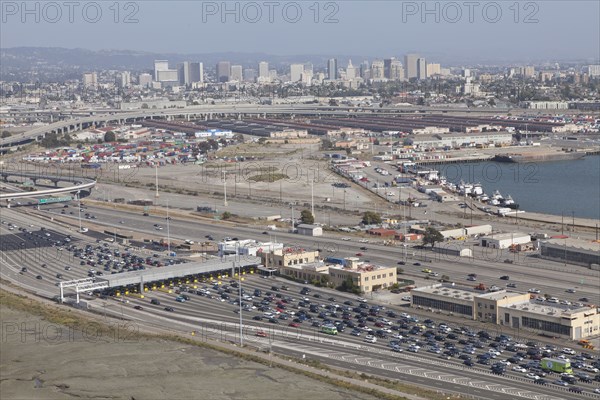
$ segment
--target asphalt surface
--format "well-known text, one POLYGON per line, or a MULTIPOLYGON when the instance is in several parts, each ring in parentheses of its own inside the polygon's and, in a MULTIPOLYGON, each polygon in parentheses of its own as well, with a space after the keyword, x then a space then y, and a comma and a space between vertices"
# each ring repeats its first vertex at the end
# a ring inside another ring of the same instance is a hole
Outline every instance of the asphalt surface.
MULTIPOLYGON (((364 334, 359 337, 350 336, 347 331, 333 338, 320 333, 305 322, 298 328, 288 327, 284 320, 281 324, 250 320, 252 316, 262 314, 255 311, 243 311, 245 339, 250 343, 255 340, 257 347, 272 346, 274 351, 289 354, 299 352, 337 366, 384 376, 399 377, 414 384, 477 395, 485 394, 484 398, 500 398, 567 399, 581 397, 558 386, 535 386, 521 374, 510 370, 503 376, 490 375, 488 365, 465 370, 459 360, 440 359, 439 355, 421 350, 416 356, 406 351, 400 353, 390 352, 386 339, 367 345, 363 342, 364 334), (256 329, 267 330, 269 340, 254 337, 256 329)), ((22 236, 26 235, 17 229, 9 230, 7 226, 9 222, 40 234, 39 228, 44 225, 52 240, 64 240, 66 234, 72 234, 72 243, 80 247, 86 244, 98 245, 94 236, 79 234, 50 220, 23 214, 15 210, 3 210, 2 219, 7 223, 0 226, 3 243, 1 276, 43 296, 52 297, 59 293, 54 283, 60 280, 87 277, 88 266, 81 266, 66 249, 60 250, 42 242, 41 237, 37 245, 22 236), (20 267, 28 266, 28 272, 20 273, 20 267), (54 278, 58 272, 63 274, 63 279, 54 278), (39 274, 44 277, 40 280, 34 277, 39 274), (70 271, 65 270, 66 265, 72 266, 70 271)), ((219 299, 210 299, 205 296, 191 295, 191 301, 183 303, 175 301, 176 294, 158 290, 147 294, 145 298, 133 295, 123 302, 110 297, 106 299, 83 296, 96 309, 135 322, 160 326, 166 325, 177 332, 198 332, 214 339, 239 340, 239 315, 234 312, 238 306, 219 299), (150 298, 160 300, 160 305, 150 305, 150 298), (166 311, 164 307, 172 307, 174 312, 166 311), (142 310, 133 309, 135 305, 142 306, 142 310)), ((597 285, 588 277, 583 283, 570 271, 553 270, 543 266, 512 265, 483 260, 468 262, 438 260, 425 265, 441 273, 463 279, 474 269, 486 284, 500 284, 499 275, 510 274, 513 282, 524 288, 535 282, 535 286, 561 298, 587 297, 597 299, 597 285), (564 287, 579 286, 576 294, 563 294, 564 287), (541 267, 545 271, 540 278, 541 267)), ((276 239, 288 244, 323 248, 323 252, 338 256, 353 255, 359 247, 367 247, 366 253, 372 262, 391 263, 402 257, 401 250, 376 244, 342 240, 340 235, 329 235, 323 238, 309 238, 287 233, 279 233, 276 239)), ((230 228, 206 222, 188 221, 173 219, 170 223, 173 238, 200 240, 208 233, 218 239, 236 232, 236 237, 263 240, 269 237, 256 228, 242 227, 230 228)), ((154 223, 164 224, 164 218, 143 217, 114 210, 89 207, 87 211, 97 216, 94 224, 104 224, 108 227, 122 227, 149 235, 155 235, 154 223)), ((291 289, 284 293, 298 300, 301 285, 274 279, 263 279, 247 274, 242 285, 249 294, 255 287, 266 291, 285 282, 291 289)), ((357 297, 329 290, 313 288, 310 294, 321 293, 322 299, 309 298, 323 306, 333 303, 325 299, 334 296, 338 305, 347 300, 355 302, 357 297)), ((421 311, 386 305, 397 312, 427 315, 421 311)), ((48 207, 52 211, 41 211, 40 215, 60 214, 60 207, 48 207)), ((405 268, 418 277, 421 268, 408 264, 405 268)), ((138 253, 144 257, 152 256, 153 251, 143 250, 138 253)), ((473 321, 463 320, 462 325, 478 327, 473 321)), ((446 318, 438 315, 430 317, 438 322, 446 318)), ((577 383, 589 391, 595 386, 577 383)), ((230 298, 236 299, 235 289, 230 298)))

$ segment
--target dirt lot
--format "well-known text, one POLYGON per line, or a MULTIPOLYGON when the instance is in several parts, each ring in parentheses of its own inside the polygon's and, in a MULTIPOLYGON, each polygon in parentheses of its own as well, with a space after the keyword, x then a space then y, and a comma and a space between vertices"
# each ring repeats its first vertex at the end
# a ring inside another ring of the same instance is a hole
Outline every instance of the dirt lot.
POLYGON ((230 399, 235 400, 258 399, 326 399, 331 400, 374 399, 374 397, 345 390, 284 371, 201 348, 167 341, 152 340, 134 341, 126 343, 112 340, 91 340, 92 335, 85 337, 78 333, 70 334, 68 328, 51 324, 37 317, 0 306, 0 314, 2 318, 2 340, 0 344, 0 394, 3 399, 67 399, 78 398, 101 399, 230 399))

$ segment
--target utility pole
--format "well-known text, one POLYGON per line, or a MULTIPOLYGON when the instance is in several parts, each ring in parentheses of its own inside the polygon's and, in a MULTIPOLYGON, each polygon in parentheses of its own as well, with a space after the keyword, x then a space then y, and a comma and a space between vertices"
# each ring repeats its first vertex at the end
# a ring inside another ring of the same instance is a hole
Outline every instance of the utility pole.
POLYGON ((227 193, 226 176, 226 171, 223 171, 223 175, 224 191, 224 205, 226 208, 228 204, 227 201, 227 193))
POLYGON ((576 212, 572 211, 572 232, 575 232, 575 213, 576 212))
POLYGON ((159 198, 158 180, 158 165, 159 164, 155 165, 155 186, 156 190, 155 197, 158 198, 159 198))
POLYGON ((311 213, 314 219, 315 214, 314 213, 314 176, 312 180, 311 178, 311 213))
POLYGON ((564 210, 561 214, 561 235, 564 235, 564 210))
POLYGON ((168 242, 167 243, 168 247, 168 251, 169 255, 171 254, 170 239, 170 226, 169 207, 169 203, 167 199, 167 238, 168 242))

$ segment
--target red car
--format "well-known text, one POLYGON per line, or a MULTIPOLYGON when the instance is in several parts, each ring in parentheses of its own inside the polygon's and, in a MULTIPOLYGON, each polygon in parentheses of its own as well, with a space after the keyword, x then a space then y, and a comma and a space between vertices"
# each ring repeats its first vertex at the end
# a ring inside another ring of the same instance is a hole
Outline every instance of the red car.
POLYGON ((361 257, 359 256, 363 256, 363 253, 359 252, 360 253, 356 253, 356 256, 361 257))
POLYGON ((263 331, 257 331, 256 334, 256 336, 261 337, 268 337, 267 333, 266 333, 263 331))
POLYGON ((295 322, 290 322, 288 326, 293 327, 297 327, 301 326, 299 324, 295 322))

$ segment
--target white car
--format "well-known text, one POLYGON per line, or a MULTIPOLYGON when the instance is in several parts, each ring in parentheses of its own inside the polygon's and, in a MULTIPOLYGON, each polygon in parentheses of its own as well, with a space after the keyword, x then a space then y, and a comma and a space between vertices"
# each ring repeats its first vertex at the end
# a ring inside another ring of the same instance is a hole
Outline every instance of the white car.
POLYGON ((534 380, 540 379, 541 378, 537 375, 533 373, 528 373, 527 372, 526 377, 534 380))
POLYGON ((536 288, 532 288, 528 290, 529 293, 533 293, 538 294, 542 292, 538 289, 536 288))
POLYGON ((352 240, 348 237, 342 237, 341 240, 345 241, 349 241, 352 240))
POLYGON ((420 348, 421 347, 412 345, 408 347, 408 351, 410 351, 416 353, 419 351, 420 348))
POLYGON ((377 342, 377 338, 375 336, 371 335, 367 335, 364 339, 365 342, 371 343, 375 343, 377 342))
POLYGON ((590 365, 585 365, 583 368, 585 371, 594 373, 598 373, 599 371, 599 369, 590 365))
POLYGON ((596 388, 594 391, 594 393, 599 394, 600 394, 600 388, 596 388))
POLYGON ((408 296, 404 296, 400 299, 403 301, 411 301, 411 296, 406 295, 408 296))
POLYGON ((361 243, 369 243, 369 240, 367 239, 362 239, 358 241, 361 243))
POLYGON ((559 299, 555 297, 551 297, 547 299, 547 302, 551 303, 555 303, 555 304, 559 303, 559 299))
POLYGON ((573 349, 567 348, 563 348, 562 351, 562 353, 571 355, 575 355, 576 353, 573 349))
POLYGON ((526 373, 527 371, 527 369, 518 365, 516 365, 512 367, 512 370, 517 372, 526 373))

